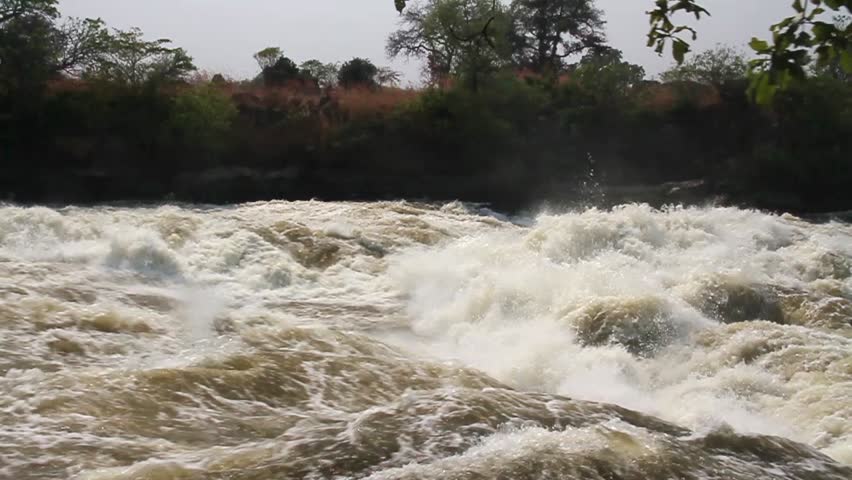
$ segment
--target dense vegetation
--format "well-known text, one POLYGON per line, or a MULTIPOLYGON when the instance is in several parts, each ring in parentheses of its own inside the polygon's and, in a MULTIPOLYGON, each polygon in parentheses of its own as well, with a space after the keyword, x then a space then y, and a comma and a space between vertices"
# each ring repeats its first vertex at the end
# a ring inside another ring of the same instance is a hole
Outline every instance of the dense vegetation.
MULTIPOLYGON (((726 45, 688 56, 656 81, 647 80, 643 67, 629 63, 605 42, 603 13, 589 0, 516 0, 507 5, 491 0, 424 0, 406 5, 399 29, 388 37, 387 54, 423 59, 425 86, 419 90, 399 89, 399 74, 358 57, 339 65, 313 59, 297 62, 274 47, 257 52, 258 77, 240 81, 197 72, 188 53, 165 40, 148 41, 140 30, 117 31, 94 19, 61 19, 54 0, 0 0, 0 192, 20 201, 174 200, 224 202, 271 198, 460 198, 516 206, 539 200, 591 196, 590 179, 610 185, 652 184, 703 179, 700 197, 720 192, 736 200, 774 208, 801 210, 852 208, 852 85, 841 55, 806 64, 804 74, 791 79, 766 104, 756 104, 749 94, 750 57, 726 45)), ((832 25, 836 31, 848 31, 848 17, 837 17, 832 25)))

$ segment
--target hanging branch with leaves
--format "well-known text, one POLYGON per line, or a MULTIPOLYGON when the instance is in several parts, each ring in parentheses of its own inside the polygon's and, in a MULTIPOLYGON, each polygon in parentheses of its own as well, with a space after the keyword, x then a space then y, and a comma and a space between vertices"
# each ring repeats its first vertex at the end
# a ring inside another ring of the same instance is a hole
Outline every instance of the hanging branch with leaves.
POLYGON ((760 104, 770 100, 778 89, 786 87, 793 81, 805 78, 807 74, 806 68, 816 57, 816 66, 826 66, 837 60, 845 72, 852 73, 852 28, 849 23, 844 26, 840 23, 829 23, 821 20, 827 12, 826 7, 833 10, 850 9, 851 0, 795 0, 793 4, 796 14, 771 27, 772 43, 754 37, 749 45, 759 56, 749 64, 752 77, 752 91, 760 104))
MULTIPOLYGON (((759 57, 749 64, 752 82, 751 91, 758 103, 768 103, 778 89, 786 87, 791 81, 806 77, 806 67, 815 55, 818 65, 838 61, 845 71, 852 72, 852 29, 849 25, 833 24, 821 20, 829 10, 848 14, 852 8, 852 0, 794 0, 792 6, 796 13, 771 27, 772 37, 771 41, 753 38, 749 45, 759 57)), ((672 18, 679 13, 690 13, 698 19, 710 13, 693 0, 655 0, 655 9, 648 12, 652 24, 648 37, 648 45, 655 48, 658 53, 662 53, 668 43, 672 43, 672 55, 681 64, 690 49, 689 41, 682 37, 686 33, 694 41, 698 35, 692 27, 675 24, 672 18)))
POLYGON ((671 18, 679 13, 687 13, 695 16, 696 20, 700 20, 702 16, 710 16, 709 12, 692 0, 655 0, 656 8, 648 13, 650 20, 651 27, 648 37, 648 46, 653 47, 658 54, 662 54, 668 42, 672 43, 672 55, 679 64, 683 62, 685 56, 690 50, 690 43, 682 37, 686 34, 693 41, 697 39, 697 33, 695 29, 686 25, 676 25, 671 18))

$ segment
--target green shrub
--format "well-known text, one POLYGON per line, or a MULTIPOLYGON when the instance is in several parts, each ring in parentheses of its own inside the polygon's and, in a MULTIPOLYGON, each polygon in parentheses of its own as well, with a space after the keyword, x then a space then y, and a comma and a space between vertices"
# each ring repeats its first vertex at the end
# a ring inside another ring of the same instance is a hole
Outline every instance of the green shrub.
POLYGON ((200 86, 179 93, 173 100, 168 124, 171 130, 184 145, 192 146, 200 149, 213 151, 222 149, 226 144, 228 134, 232 123, 238 112, 230 96, 212 86, 200 86))

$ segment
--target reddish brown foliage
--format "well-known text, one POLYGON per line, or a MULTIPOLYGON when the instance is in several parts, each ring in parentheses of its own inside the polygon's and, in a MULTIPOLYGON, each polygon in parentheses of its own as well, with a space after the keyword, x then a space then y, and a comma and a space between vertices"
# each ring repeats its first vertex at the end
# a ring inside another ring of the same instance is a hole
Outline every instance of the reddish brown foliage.
POLYGON ((676 82, 667 84, 649 83, 641 87, 637 95, 637 103, 641 108, 659 113, 670 111, 679 105, 687 104, 699 108, 706 108, 718 105, 722 101, 719 91, 713 86, 690 82, 676 82))

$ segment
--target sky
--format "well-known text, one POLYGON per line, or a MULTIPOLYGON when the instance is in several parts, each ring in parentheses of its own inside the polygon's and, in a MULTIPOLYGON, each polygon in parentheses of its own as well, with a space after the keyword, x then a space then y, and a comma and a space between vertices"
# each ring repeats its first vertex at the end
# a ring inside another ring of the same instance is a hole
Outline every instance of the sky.
MULTIPOLYGON (((397 28, 399 18, 391 0, 60 0, 60 9, 64 16, 102 18, 113 28, 140 27, 149 39, 171 38, 175 45, 186 49, 200 69, 236 78, 254 77, 259 70, 252 57, 253 53, 270 46, 277 46, 298 63, 313 58, 326 62, 341 62, 356 56, 368 58, 380 66, 389 66, 403 73, 404 83, 417 84, 421 65, 417 61, 388 60, 384 52, 385 41, 389 33, 397 28)), ((790 2, 786 0, 703 0, 702 4, 713 14, 698 24, 699 39, 694 45, 697 51, 722 43, 744 48, 752 36, 768 38, 768 26, 791 13, 790 2)), ((610 45, 623 51, 626 60, 642 65, 649 75, 655 75, 672 64, 670 54, 661 57, 645 45, 648 23, 645 12, 653 6, 653 0, 597 0, 597 6, 604 11, 610 45)))

